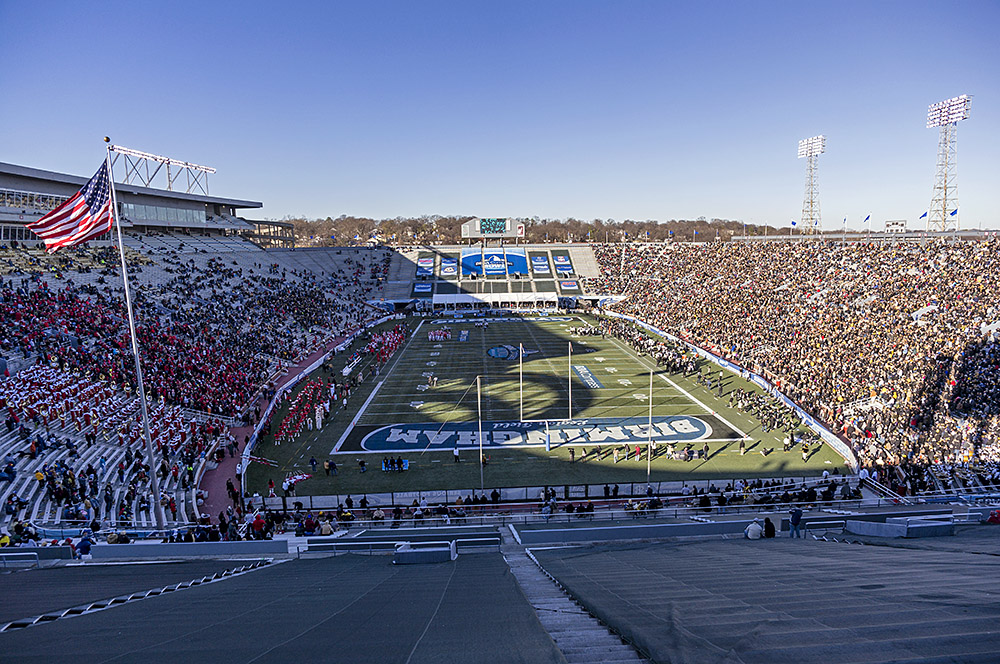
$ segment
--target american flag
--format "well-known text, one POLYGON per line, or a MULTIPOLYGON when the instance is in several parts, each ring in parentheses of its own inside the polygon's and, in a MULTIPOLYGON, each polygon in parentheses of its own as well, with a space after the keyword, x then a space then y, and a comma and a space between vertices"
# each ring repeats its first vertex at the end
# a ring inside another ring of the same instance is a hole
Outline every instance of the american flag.
POLYGON ((52 253, 63 247, 72 247, 96 238, 109 232, 112 226, 110 181, 107 162, 104 162, 92 179, 79 191, 67 201, 35 222, 26 226, 45 242, 47 252, 52 253))

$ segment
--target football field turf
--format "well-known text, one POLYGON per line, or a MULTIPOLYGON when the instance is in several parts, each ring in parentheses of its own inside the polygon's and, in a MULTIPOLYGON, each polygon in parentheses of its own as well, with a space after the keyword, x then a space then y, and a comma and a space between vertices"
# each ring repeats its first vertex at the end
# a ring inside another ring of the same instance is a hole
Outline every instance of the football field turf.
POLYGON ((354 493, 479 487, 479 441, 489 462, 484 473, 486 486, 523 486, 646 481, 646 441, 655 443, 649 470, 652 481, 761 476, 812 475, 843 463, 828 445, 814 449, 804 463, 798 448, 786 453, 781 451, 782 432, 762 433, 757 419, 728 406, 728 394, 735 389, 756 389, 736 374, 725 374, 722 399, 682 373, 670 373, 616 339, 573 334, 573 328, 588 327, 597 321, 586 316, 558 316, 491 318, 426 318, 407 321, 416 331, 377 376, 369 377, 352 396, 345 411, 337 413, 320 432, 305 432, 293 443, 278 447, 264 443, 256 453, 279 462, 277 468, 251 467, 251 483, 291 472, 310 472, 309 458, 336 460, 340 470, 336 477, 319 474, 298 486, 298 494, 354 493), (410 469, 404 473, 378 473, 383 457, 404 457, 410 469), (685 462, 669 455, 690 445, 698 451, 708 444, 709 457, 685 462), (450 331, 449 339, 430 339, 428 333, 450 331), (361 474, 358 461, 365 458, 370 470, 361 474), (741 439, 748 449, 745 457, 738 454, 741 439), (764 448, 776 449, 765 458, 758 453, 764 448), (482 409, 482 440, 477 418, 482 409), (456 448, 463 463, 453 463, 456 448), (651 402, 653 428, 649 428, 651 402))

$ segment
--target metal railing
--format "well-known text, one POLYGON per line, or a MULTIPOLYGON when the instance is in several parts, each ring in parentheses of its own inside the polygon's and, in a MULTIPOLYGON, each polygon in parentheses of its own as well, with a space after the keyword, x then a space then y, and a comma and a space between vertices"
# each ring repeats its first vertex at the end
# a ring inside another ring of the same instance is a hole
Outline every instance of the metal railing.
MULTIPOLYGON (((645 519, 704 520, 721 515, 757 514, 765 512, 786 512, 796 506, 802 507, 805 503, 801 502, 790 503, 730 504, 723 506, 682 506, 635 510, 617 508, 596 510, 592 512, 556 512, 547 515, 540 512, 537 503, 494 506, 494 509, 524 509, 524 511, 474 514, 463 516, 425 516, 421 518, 405 517, 397 521, 361 519, 340 523, 339 527, 350 529, 361 528, 372 531, 390 533, 394 528, 405 527, 427 528, 465 526, 503 527, 509 525, 576 523, 584 520, 594 522, 625 521, 645 519)), ((816 510, 832 509, 851 510, 866 507, 899 506, 897 501, 880 499, 876 500, 851 499, 852 500, 816 501, 812 504, 816 510)))
POLYGON ((8 567, 8 562, 16 562, 21 558, 30 562, 33 558, 34 566, 36 567, 40 567, 39 555, 35 552, 0 552, 0 561, 2 561, 5 569, 8 567))
POLYGON ((821 531, 838 530, 843 531, 846 527, 846 520, 834 520, 830 521, 821 521, 805 522, 802 527, 802 530, 804 538, 808 538, 810 534, 810 531, 814 531, 823 530, 821 531))
POLYGON ((498 553, 502 542, 499 535, 483 537, 453 538, 446 540, 420 541, 412 541, 404 539, 393 539, 362 541, 336 541, 308 544, 304 547, 296 545, 296 557, 301 558, 301 553, 324 553, 333 552, 336 557, 340 552, 347 553, 364 553, 368 554, 394 552, 402 545, 407 544, 411 549, 431 548, 454 545, 458 549, 467 548, 495 547, 498 553))

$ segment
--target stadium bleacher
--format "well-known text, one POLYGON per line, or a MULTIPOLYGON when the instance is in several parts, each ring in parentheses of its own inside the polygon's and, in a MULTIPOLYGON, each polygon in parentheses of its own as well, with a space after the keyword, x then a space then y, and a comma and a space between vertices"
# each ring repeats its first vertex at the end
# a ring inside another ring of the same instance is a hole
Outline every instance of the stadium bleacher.
MULTIPOLYGON (((5 662, 36 661, 50 657, 52 643, 71 643, 75 658, 139 657, 146 662, 201 661, 208 657, 217 662, 278 661, 291 659, 307 661, 398 662, 563 663, 567 661, 539 622, 499 553, 463 556, 451 563, 395 567, 386 556, 342 556, 274 564, 215 582, 116 607, 0 634, 5 662), (112 640, 101 636, 110 629, 117 634, 112 640), (121 630, 121 625, 156 627, 121 630)), ((84 601, 108 598, 120 589, 160 588, 190 573, 189 578, 212 571, 212 565, 189 563, 132 567, 142 573, 141 581, 121 582, 121 572, 112 567, 80 567, 0 576, 0 591, 6 595, 38 585, 44 590, 58 584, 76 586, 71 598, 44 591, 29 604, 31 614, 64 609, 84 601), (102 586, 109 576, 116 580, 107 590, 102 586)))
POLYGON ((996 561, 981 555, 923 549, 904 549, 789 539, 736 541, 679 541, 655 543, 626 543, 533 551, 540 564, 581 604, 649 656, 652 661, 745 662, 797 662, 993 662, 1000 649, 1000 638, 993 628, 1000 608, 991 598, 997 592, 996 561))
MULTIPOLYGON (((594 247, 603 274, 588 281, 587 288, 597 293, 625 295, 626 299, 613 307, 768 377, 785 393, 850 441, 865 464, 879 467, 913 464, 952 467, 973 462, 983 473, 995 475, 1000 457, 1000 349, 988 326, 1000 316, 996 290, 988 286, 1000 276, 997 238, 983 240, 837 244, 815 242, 723 243, 699 245, 616 244, 594 247)), ((897 481, 914 486, 915 468, 897 481)))
MULTIPOLYGON (((545 572, 530 581, 523 552, 504 528, 480 527, 463 532, 504 538, 503 553, 460 554, 456 562, 393 567, 387 556, 344 555, 341 550, 399 538, 435 542, 460 530, 451 528, 383 529, 330 537, 340 555, 282 562, 191 589, 0 635, 4 662, 46 659, 54 642, 72 643, 78 657, 204 658, 235 661, 342 656, 351 661, 638 661, 619 635, 652 661, 810 662, 834 657, 839 661, 996 661, 995 608, 990 525, 929 543, 866 546, 821 541, 705 539, 580 546, 531 551, 545 572), (538 621, 545 611, 595 615, 616 633, 593 635, 564 618, 538 621), (539 589, 550 573, 579 605, 564 605, 560 585, 539 589), (154 624, 162 630, 121 631, 120 624, 154 624)), ((130 272, 140 296, 141 324, 171 337, 152 359, 211 351, 210 337, 260 336, 247 365, 258 389, 286 366, 380 315, 367 301, 412 298, 419 258, 432 255, 432 294, 568 294, 572 280, 582 292, 627 295, 618 308, 761 371, 841 428, 891 491, 948 501, 1000 488, 996 401, 996 343, 981 331, 1000 308, 987 284, 997 276, 995 243, 816 250, 792 245, 758 248, 652 245, 529 247, 524 260, 546 265, 549 272, 472 276, 441 273, 441 257, 460 258, 459 248, 263 250, 240 238, 145 234, 128 236, 130 272), (840 328, 846 318, 898 334, 922 354, 919 361, 872 346, 840 328), (803 363, 783 335, 806 339, 825 364, 803 363), (883 374, 858 373, 857 355, 891 368, 883 374), (945 293, 956 302, 911 317, 945 293), (838 330, 824 346, 814 339, 823 324, 838 330), (791 260, 811 266, 793 277, 782 267, 791 260), (827 371, 850 377, 855 383, 830 381, 827 371)), ((0 282, 0 306, 21 307, 17 338, 6 327, 0 340, 12 377, 0 383, 16 421, 0 431, 0 457, 13 459, 14 479, 0 483, 0 499, 20 499, 1 524, 7 532, 17 524, 72 535, 96 516, 104 527, 152 528, 153 518, 139 507, 149 492, 135 431, 137 400, 124 381, 104 382, 72 348, 71 336, 87 352, 107 352, 104 325, 122 328, 116 255, 94 248, 71 255, 72 264, 19 248, 2 253, 19 267, 0 282), (67 407, 42 414, 23 382, 44 373, 59 384, 67 407), (103 408, 90 441, 82 404, 96 393, 103 408)), ((30 601, 6 604, 0 622, 51 613, 119 594, 140 592, 228 568, 223 562, 127 567, 62 566, 0 577, 0 593, 19 596, 34 589, 30 601)), ((197 478, 212 462, 212 449, 230 441, 219 420, 235 425, 252 410, 250 396, 230 395, 232 410, 203 411, 168 389, 152 403, 158 448, 167 452, 162 496, 178 510, 168 525, 179 526, 199 518, 201 499, 184 469, 191 465, 197 478)), ((579 521, 573 528, 629 529, 628 525, 579 521)), ((198 373, 199 392, 212 393, 214 377, 198 373)), ((308 545, 326 539, 272 533, 308 545)), ((169 377, 152 369, 153 391, 169 377)), ((682 518, 694 530, 709 519, 682 518)))
MULTIPOLYGON (((154 441, 165 453, 161 497, 170 523, 188 523, 198 518, 202 498, 193 490, 203 470, 213 465, 208 456, 221 439, 221 420, 231 423, 251 404, 250 396, 269 382, 282 365, 302 358, 383 314, 365 302, 380 293, 391 253, 380 249, 267 252, 240 238, 157 234, 127 235, 129 274, 138 292, 144 371, 153 402, 150 406, 154 441), (202 377, 193 383, 175 371, 178 356, 202 377), (210 440, 201 435, 207 422, 215 422, 210 440), (240 318, 249 305, 256 309, 253 319, 240 318), (191 364, 207 361, 215 372, 191 364)), ((114 356, 124 345, 117 254, 106 248, 76 250, 51 256, 20 248, 4 250, 4 255, 32 257, 9 281, 0 281, 0 306, 17 325, 5 327, 0 338, 6 373, 4 407, 9 428, 1 430, 0 451, 16 477, 1 486, 5 526, 22 519, 37 525, 87 525, 96 518, 105 526, 149 527, 153 524, 147 474, 162 471, 139 466, 141 438, 129 364, 114 362, 114 356), (44 364, 48 378, 74 392, 58 402, 27 402, 24 379, 44 364), (81 394, 100 393, 99 407, 91 409, 76 398, 81 394), (80 477, 87 475, 87 495, 80 495, 80 477)))

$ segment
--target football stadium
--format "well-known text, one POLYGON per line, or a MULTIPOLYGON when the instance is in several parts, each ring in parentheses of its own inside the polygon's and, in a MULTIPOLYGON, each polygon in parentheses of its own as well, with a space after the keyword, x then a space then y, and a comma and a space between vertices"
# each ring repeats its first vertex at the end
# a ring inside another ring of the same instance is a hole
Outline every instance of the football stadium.
MULTIPOLYGON (((292 130, 311 113, 256 116, 251 108, 197 122, 241 134, 243 112, 257 119, 260 145, 235 139, 222 164, 283 154, 251 177, 104 141, 96 174, 57 149, 32 148, 35 160, 0 161, 0 608, 0 662, 49 662, 66 656, 97 661, 472 663, 996 663, 1000 657, 1000 484, 1000 239, 982 171, 969 178, 968 197, 984 222, 958 215, 957 128, 972 117, 972 97, 964 94, 927 105, 927 128, 939 131, 936 177, 923 215, 869 214, 823 226, 818 171, 827 136, 804 137, 781 158, 806 169, 801 211, 790 224, 730 219, 653 221, 483 216, 272 218, 316 190, 330 210, 382 201, 421 188, 465 206, 480 177, 517 209, 536 202, 534 184, 562 206, 560 174, 538 175, 527 162, 543 158, 541 147, 517 155, 517 168, 470 160, 439 188, 425 152, 433 124, 391 127, 391 148, 419 149, 421 169, 361 159, 349 166, 378 191, 356 193, 264 137, 277 116, 292 130), (294 202, 265 200, 272 175, 294 202), (539 183, 506 184, 520 167, 539 183)), ((613 183, 615 161, 594 193, 573 182, 571 197, 628 203, 613 183)), ((451 96, 478 109, 502 135, 509 116, 476 106, 463 88, 451 96)), ((411 54, 394 63, 418 81, 432 76, 411 54)), ((487 141, 458 123, 440 144, 487 141)), ((328 104, 332 124, 366 126, 349 110, 328 104)), ((913 196, 864 189, 894 210, 913 196)), ((566 127, 599 144, 576 119, 539 124, 566 127)), ((320 65, 301 55, 284 54, 318 77, 320 65)), ((174 136, 179 151, 208 139, 174 136)), ((345 139, 337 145, 354 157, 366 150, 345 139)), ((462 113, 429 104, 456 124, 462 113)), ((841 179, 849 168, 835 157, 829 164, 841 179)), ((397 78, 388 91, 411 89, 397 78)))

